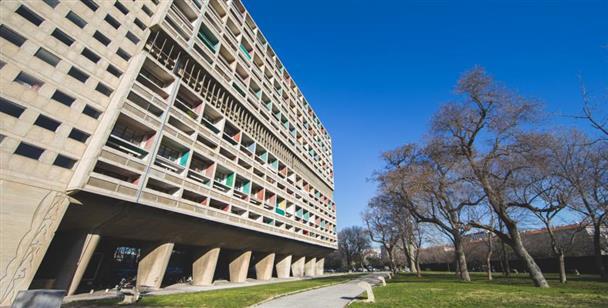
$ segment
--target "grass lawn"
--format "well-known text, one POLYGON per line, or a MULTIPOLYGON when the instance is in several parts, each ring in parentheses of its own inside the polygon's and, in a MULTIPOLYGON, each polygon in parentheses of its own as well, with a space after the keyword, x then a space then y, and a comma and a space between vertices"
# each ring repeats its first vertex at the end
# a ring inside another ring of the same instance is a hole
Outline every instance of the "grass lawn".
MULTIPOLYGON (((161 306, 166 307, 170 306, 187 307, 246 307, 278 295, 320 286, 343 282, 359 277, 361 275, 341 275, 343 276, 328 277, 296 281, 278 283, 247 287, 227 289, 222 290, 157 296, 145 296, 138 302, 136 306, 161 306)), ((112 299, 114 300, 104 300, 84 302, 76 302, 66 305, 68 307, 91 307, 114 306, 121 300, 112 299)))
POLYGON ((596 279, 588 277, 568 277, 569 281, 564 286, 559 283, 557 275, 547 274, 551 288, 547 289, 535 288, 526 274, 520 274, 516 277, 506 278, 499 274, 496 274, 493 281, 487 281, 483 273, 472 273, 473 282, 467 283, 457 281, 453 273, 424 273, 422 278, 417 278, 412 274, 399 274, 391 280, 387 281, 387 286, 374 288, 376 304, 355 303, 350 307, 506 307, 538 307, 543 306, 566 307, 608 307, 608 282, 601 282, 596 279))

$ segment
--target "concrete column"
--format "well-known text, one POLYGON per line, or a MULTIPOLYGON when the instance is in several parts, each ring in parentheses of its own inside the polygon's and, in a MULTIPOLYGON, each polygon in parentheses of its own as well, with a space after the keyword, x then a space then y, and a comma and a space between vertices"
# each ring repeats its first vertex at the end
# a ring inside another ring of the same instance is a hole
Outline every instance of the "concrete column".
POLYGON ((78 287, 94 252, 100 239, 100 235, 96 234, 87 234, 84 240, 84 244, 82 246, 76 269, 73 276, 68 290, 67 295, 73 295, 78 287))
POLYGON ((324 275, 324 258, 318 258, 316 264, 316 274, 317 276, 321 276, 324 275))
POLYGON ((278 262, 276 263, 276 267, 277 277, 280 278, 289 278, 290 276, 291 265, 292 257, 291 255, 286 255, 288 256, 283 256, 279 258, 278 262))
POLYGON ((274 253, 268 253, 268 254, 258 261, 255 265, 256 275, 256 279, 259 280, 265 281, 266 280, 270 280, 272 277, 272 272, 274 263, 275 255, 274 253))
POLYGON ((172 253, 174 247, 174 243, 165 243, 153 247, 139 260, 137 275, 137 287, 145 286, 146 287, 150 287, 156 289, 160 288, 164 275, 172 253))
POLYGON ((243 251, 236 253, 229 264, 229 276, 230 282, 244 282, 246 281, 249 265, 252 252, 250 251, 243 251))
POLYGON ((292 264, 292 269, 293 277, 303 277, 304 275, 304 269, 305 257, 298 257, 292 264))
POLYGON ((307 260, 305 264, 305 276, 311 276, 309 277, 315 276, 316 264, 316 258, 311 258, 307 260))
POLYGON ((193 264, 192 277, 192 281, 193 285, 210 285, 213 283, 213 279, 219 255, 220 251, 220 248, 207 248, 202 250, 193 264))

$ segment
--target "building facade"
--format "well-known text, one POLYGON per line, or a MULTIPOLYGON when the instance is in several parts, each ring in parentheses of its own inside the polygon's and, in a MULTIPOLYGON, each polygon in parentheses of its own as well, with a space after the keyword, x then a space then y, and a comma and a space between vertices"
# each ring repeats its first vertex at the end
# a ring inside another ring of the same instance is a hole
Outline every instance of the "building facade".
POLYGON ((60 288, 72 293, 114 286, 121 278, 136 278, 138 286, 156 288, 190 276, 196 285, 209 284, 218 279, 240 282, 250 277, 255 279, 322 274, 324 257, 337 247, 331 138, 242 3, 237 0, 66 1, 62 0, 20 1, 0 1, 0 129, 1 191, 0 233, 1 239, 0 304, 10 303, 18 291, 33 288, 60 288))

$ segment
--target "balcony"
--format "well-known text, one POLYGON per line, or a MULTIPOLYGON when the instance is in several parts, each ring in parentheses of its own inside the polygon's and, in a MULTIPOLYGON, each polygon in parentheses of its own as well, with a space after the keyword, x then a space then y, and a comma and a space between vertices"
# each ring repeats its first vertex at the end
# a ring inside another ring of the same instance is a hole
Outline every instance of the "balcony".
POLYGON ((215 164, 213 161, 200 155, 195 153, 192 159, 188 173, 188 178, 210 187, 213 179, 215 164))
POLYGON ((190 151, 185 147, 166 137, 165 136, 162 140, 156 157, 155 164, 156 165, 162 168, 179 174, 184 170, 188 162, 190 151))
POLYGON ((201 124, 215 134, 218 135, 222 130, 224 119, 222 115, 207 105, 204 110, 203 115, 201 120, 201 124))
POLYGON ((153 138, 156 133, 155 131, 140 123, 122 114, 121 113, 106 143, 106 145, 117 150, 140 159, 144 159, 149 153, 148 149, 151 145, 153 138))
POLYGON ((233 188, 235 177, 235 173, 232 171, 218 164, 216 171, 215 171, 213 187, 223 192, 228 192, 233 188))

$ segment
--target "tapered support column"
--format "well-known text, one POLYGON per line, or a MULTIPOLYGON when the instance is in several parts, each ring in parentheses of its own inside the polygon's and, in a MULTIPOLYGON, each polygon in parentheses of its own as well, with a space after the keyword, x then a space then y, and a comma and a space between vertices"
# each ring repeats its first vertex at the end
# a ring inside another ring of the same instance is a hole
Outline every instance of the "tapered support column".
POLYGON ((256 279, 261 281, 270 280, 272 277, 272 272, 274 263, 275 255, 274 253, 269 253, 266 255, 255 264, 256 275, 256 279))
POLYGON ((278 259, 276 266, 277 277, 280 278, 289 278, 290 276, 292 257, 291 255, 286 255, 288 256, 283 256, 277 257, 278 259))
POLYGON ((213 279, 220 251, 220 248, 207 248, 201 250, 197 258, 193 263, 192 276, 192 281, 193 285, 210 285, 213 283, 213 279))
POLYGON ((325 259, 323 258, 318 258, 316 264, 316 273, 314 273, 318 276, 320 276, 324 275, 324 263, 325 259))
POLYGON ((305 276, 309 276, 310 277, 315 276, 316 266, 316 258, 308 258, 305 264, 305 276))
POLYGON ((98 244, 100 239, 100 235, 96 234, 87 234, 82 247, 80 255, 74 275, 71 281, 70 286, 68 290, 67 295, 73 295, 77 289, 84 274, 87 268, 93 254, 98 244))
POLYGON ((237 253, 229 264, 229 274, 230 282, 245 282, 246 280, 251 256, 252 252, 250 251, 244 251, 237 253))
POLYGON ((168 264, 174 247, 174 243, 165 243, 153 247, 142 257, 138 264, 137 279, 137 286, 140 287, 142 286, 149 287, 156 289, 160 288, 168 264))
POLYGON ((298 257, 292 264, 292 269, 293 277, 303 277, 304 275, 304 271, 305 257, 298 257))

